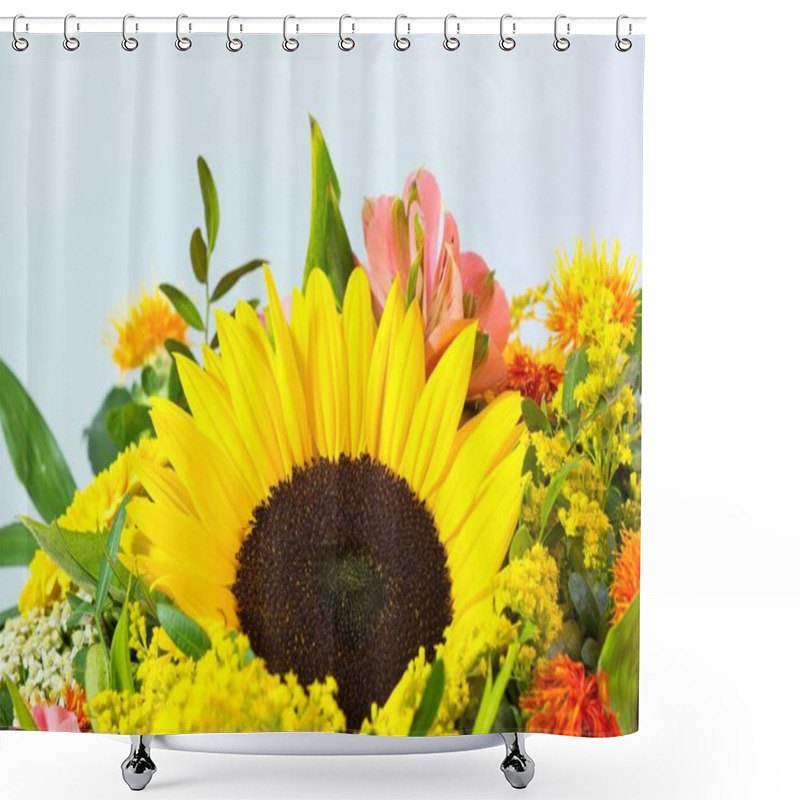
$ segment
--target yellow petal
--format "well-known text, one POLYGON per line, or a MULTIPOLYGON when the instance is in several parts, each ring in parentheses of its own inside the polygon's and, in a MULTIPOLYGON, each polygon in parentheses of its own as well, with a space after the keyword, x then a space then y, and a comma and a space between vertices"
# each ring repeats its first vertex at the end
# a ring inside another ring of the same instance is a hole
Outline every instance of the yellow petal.
POLYGON ((375 337, 375 321, 372 309, 371 294, 366 274, 360 266, 354 270, 350 277, 343 302, 343 326, 347 359, 350 443, 346 452, 354 454, 361 452, 365 442, 365 407, 367 384, 375 337))
POLYGON ((309 325, 307 304, 304 296, 300 290, 295 288, 292 293, 291 318, 290 329, 297 362, 301 374, 305 374, 305 368, 308 350, 308 325, 309 325))
POLYGON ((134 458, 134 470, 146 492, 155 503, 173 507, 185 514, 197 516, 197 512, 185 487, 171 468, 158 465, 141 458, 134 458))
POLYGON ((428 493, 436 484, 449 459, 464 404, 472 366, 476 325, 472 324, 456 337, 438 363, 422 392, 412 420, 400 469, 400 473, 422 500, 426 499, 428 493))

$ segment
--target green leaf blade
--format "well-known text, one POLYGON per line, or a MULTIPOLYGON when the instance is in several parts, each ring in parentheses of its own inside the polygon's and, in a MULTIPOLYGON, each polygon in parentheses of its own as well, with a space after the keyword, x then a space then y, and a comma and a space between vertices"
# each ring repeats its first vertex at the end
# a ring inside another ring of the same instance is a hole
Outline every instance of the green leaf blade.
POLYGON ((211 302, 216 302, 231 290, 241 278, 261 267, 265 268, 269 265, 267 261, 262 259, 255 259, 243 265, 228 272, 220 278, 210 298, 211 302))
POLYGON ((205 327, 200 313, 192 301, 179 289, 173 285, 166 283, 161 283, 158 288, 167 296, 175 309, 188 325, 197 330, 204 331, 205 327))
POLYGON ((541 526, 540 537, 544 534, 544 530, 551 511, 569 474, 580 464, 580 459, 576 459, 563 467, 551 480, 548 486, 542 506, 540 517, 541 526))
POLYGON ((5 684, 11 698, 15 714, 19 722, 22 729, 28 731, 38 731, 38 727, 27 705, 21 696, 15 684, 6 679, 5 684))
POLYGON ((157 615, 160 623, 169 637, 180 650, 193 659, 198 660, 211 648, 211 641, 200 625, 173 606, 161 602, 157 607, 157 615))
POLYGON ((110 653, 110 683, 111 689, 118 692, 133 693, 134 687, 129 645, 130 637, 128 610, 128 603, 126 599, 112 638, 110 653))
POLYGON ((27 566, 33 558, 38 547, 35 539, 21 522, 14 522, 0 527, 0 567, 27 566))
POLYGON ((106 545, 108 556, 101 564, 98 575, 95 609, 99 615, 105 602, 112 577, 112 566, 116 561, 118 551, 126 516, 126 510, 128 499, 127 493, 123 498, 112 522, 106 545))
POLYGON ((426 736, 434 722, 444 693, 445 683, 445 673, 444 662, 438 658, 433 665, 420 702, 413 719, 408 736, 426 736))
POLYGON ((39 410, 18 379, 4 361, 0 359, 0 423, 16 475, 26 490, 35 508, 42 518, 49 522, 62 514, 72 501, 76 490, 76 485, 60 449, 39 410))
POLYGON ((211 172, 203 156, 198 156, 197 163, 198 174, 204 207, 206 229, 208 240, 208 250, 209 254, 213 252, 215 245, 219 228, 219 207, 217 191, 211 172))
POLYGON ((206 284, 208 279, 208 268, 209 254, 200 229, 196 228, 193 232, 190 241, 190 258, 193 271, 195 276, 199 283, 206 284))

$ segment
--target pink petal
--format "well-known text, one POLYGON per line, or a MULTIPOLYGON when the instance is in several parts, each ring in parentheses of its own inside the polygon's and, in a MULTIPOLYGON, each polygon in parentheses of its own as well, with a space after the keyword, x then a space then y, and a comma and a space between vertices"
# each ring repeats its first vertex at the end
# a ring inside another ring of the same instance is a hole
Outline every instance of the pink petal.
POLYGON ((418 213, 424 230, 424 273, 426 277, 425 286, 426 295, 430 296, 433 290, 438 245, 441 208, 441 194, 435 178, 429 171, 421 169, 410 175, 406 182, 403 197, 408 210, 409 230, 409 239, 412 244, 412 260, 416 253, 414 230, 414 217, 418 213), (410 204, 409 200, 412 184, 416 184, 417 198, 410 204))
POLYGON ((67 732, 80 733, 78 722, 75 714, 57 705, 37 705, 32 708, 32 715, 39 731, 62 732, 67 732))
POLYGON ((477 314, 482 330, 490 334, 492 344, 496 345, 501 351, 507 343, 510 333, 510 312, 508 300, 504 291, 481 256, 473 252, 465 252, 461 254, 460 266, 464 291, 470 291, 477 299, 477 314))
POLYGON ((449 245, 445 245, 445 259, 442 269, 438 272, 427 310, 426 329, 429 333, 439 326, 449 321, 463 319, 463 295, 460 272, 449 245))
POLYGON ((395 276, 399 272, 406 281, 410 265, 408 254, 409 244, 404 240, 405 232, 399 233, 394 220, 401 209, 395 208, 396 198, 384 195, 365 200, 362 211, 362 218, 367 256, 365 267, 376 303, 382 309, 395 276))

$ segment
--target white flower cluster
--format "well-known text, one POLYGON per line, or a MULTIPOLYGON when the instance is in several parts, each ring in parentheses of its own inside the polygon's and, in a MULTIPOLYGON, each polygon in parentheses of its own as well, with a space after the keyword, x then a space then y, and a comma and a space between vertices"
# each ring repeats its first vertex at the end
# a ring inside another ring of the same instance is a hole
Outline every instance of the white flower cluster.
POLYGON ((0 681, 7 678, 16 685, 22 697, 30 704, 59 695, 65 683, 72 681, 72 662, 79 650, 94 643, 98 639, 90 616, 85 616, 77 626, 68 627, 67 623, 72 614, 69 603, 65 601, 54 604, 50 610, 32 609, 26 617, 19 617, 8 620, 0 633, 0 681))

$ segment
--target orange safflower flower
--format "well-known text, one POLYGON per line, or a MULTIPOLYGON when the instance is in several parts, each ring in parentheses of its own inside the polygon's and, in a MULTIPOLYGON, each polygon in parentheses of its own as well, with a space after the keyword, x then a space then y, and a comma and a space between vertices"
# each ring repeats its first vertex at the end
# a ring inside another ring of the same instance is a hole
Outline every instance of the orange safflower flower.
POLYGON ((614 605, 614 623, 618 622, 622 617, 632 601, 638 593, 640 588, 640 561, 641 539, 640 531, 631 531, 623 528, 621 533, 622 537, 622 545, 613 567, 613 578, 609 593, 614 605))
POLYGON ((64 703, 65 709, 75 714, 80 731, 83 733, 91 731, 91 723, 86 713, 86 708, 87 698, 84 690, 78 683, 64 683, 61 693, 64 703))
POLYGON ((577 736, 600 737, 616 736, 621 734, 615 715, 608 705, 605 675, 587 674, 583 663, 572 661, 567 655, 559 655, 539 669, 528 692, 520 698, 520 707, 527 718, 526 730, 530 732, 555 733, 577 736))
POLYGON ((523 395, 541 405, 543 401, 549 402, 563 380, 563 364, 559 365, 550 350, 533 352, 531 348, 518 340, 514 340, 506 346, 504 353, 507 375, 501 388, 519 391, 523 395))

